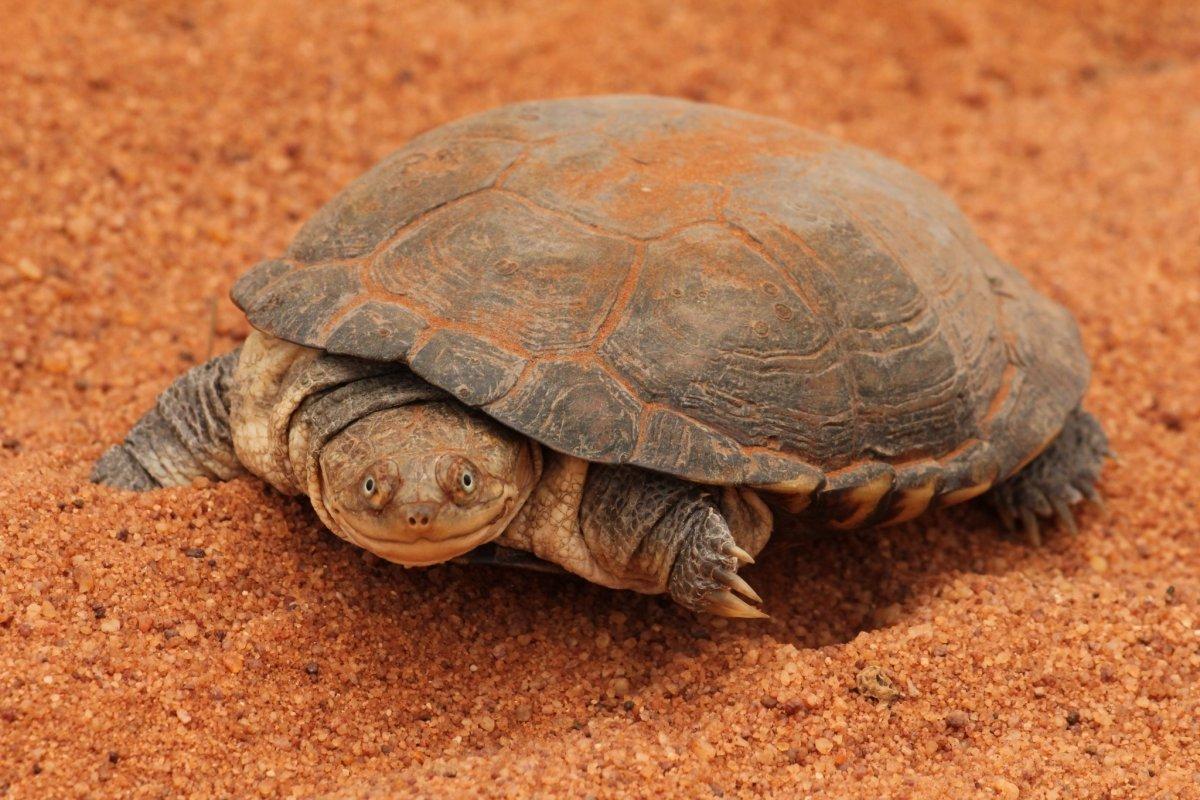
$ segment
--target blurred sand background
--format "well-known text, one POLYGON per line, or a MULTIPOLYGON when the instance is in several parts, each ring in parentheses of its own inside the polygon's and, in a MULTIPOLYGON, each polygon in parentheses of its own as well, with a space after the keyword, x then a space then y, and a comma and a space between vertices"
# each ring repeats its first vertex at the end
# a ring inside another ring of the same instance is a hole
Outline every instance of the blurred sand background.
POLYGON ((984 798, 1200 798, 1200 8, 1193 0, 1057 2, 453 2, 0 2, 0 797, 393 796, 984 798), (88 485, 88 466, 184 367, 234 345, 248 328, 225 296, 231 281, 254 261, 280 252, 301 221, 345 183, 417 131, 508 100, 619 91, 670 93, 775 115, 872 147, 919 169, 959 201, 989 244, 1079 317, 1096 370, 1088 404, 1104 421, 1122 458, 1104 477, 1107 509, 1084 512, 1078 537, 1057 533, 1039 550, 1011 538, 981 509, 956 509, 900 528, 833 537, 781 536, 748 575, 773 618, 758 625, 695 618, 666 602, 550 576, 453 566, 412 572, 370 558, 321 530, 306 504, 274 495, 252 480, 132 496, 88 485), (856 692, 856 675, 875 664, 905 693, 889 704, 856 692))

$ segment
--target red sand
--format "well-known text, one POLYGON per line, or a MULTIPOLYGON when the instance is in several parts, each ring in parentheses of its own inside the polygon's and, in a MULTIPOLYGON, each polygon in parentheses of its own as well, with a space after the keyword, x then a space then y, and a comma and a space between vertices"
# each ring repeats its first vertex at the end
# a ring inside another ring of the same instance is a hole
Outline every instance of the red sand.
POLYGON ((426 795, 1128 798, 1200 798, 1200 455, 1200 12, 1195 2, 788 3, 414 4, 352 3, 7 3, 0 13, 0 492, 0 797, 426 795), (1104 420, 1123 459, 1105 473, 1106 509, 1085 512, 1079 537, 1058 534, 1037 551, 1007 538, 983 511, 959 509, 897 529, 834 537, 782 536, 748 574, 774 618, 759 625, 695 619, 666 602, 547 576, 452 567, 410 572, 369 558, 321 530, 309 510, 250 481, 132 496, 88 485, 88 466, 186 365, 233 344, 247 328, 224 294, 243 268, 281 249, 302 220, 344 183, 416 131, 505 100, 612 91, 675 93, 778 115, 883 151, 930 175, 958 200, 994 247, 1079 316, 1096 371, 1088 405, 1104 420), (906 695, 889 703, 855 692, 857 674, 876 664, 906 695))

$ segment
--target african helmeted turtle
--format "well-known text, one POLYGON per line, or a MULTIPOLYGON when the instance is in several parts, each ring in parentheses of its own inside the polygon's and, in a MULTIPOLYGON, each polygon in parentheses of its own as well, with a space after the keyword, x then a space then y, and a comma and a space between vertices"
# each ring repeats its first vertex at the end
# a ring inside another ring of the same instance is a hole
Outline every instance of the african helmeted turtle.
POLYGON ((188 371, 94 468, 95 481, 138 490, 253 472, 286 494, 307 494, 321 520, 335 533, 391 561, 420 566, 470 554, 487 542, 527 553, 606 586, 669 594, 688 608, 733 616, 760 616, 757 596, 736 571, 764 547, 777 512, 836 529, 895 523, 990 492, 1002 514, 1036 532, 1038 515, 1071 518, 1068 506, 1093 493, 1107 446, 1101 427, 1080 405, 1090 372, 1075 322, 981 243, 955 205, 929 182, 886 158, 776 120, 720 107, 658 97, 611 96, 514 104, 453 122, 419 136, 359 178, 307 221, 283 257, 258 264, 235 284, 231 295, 256 330, 239 348, 188 371))

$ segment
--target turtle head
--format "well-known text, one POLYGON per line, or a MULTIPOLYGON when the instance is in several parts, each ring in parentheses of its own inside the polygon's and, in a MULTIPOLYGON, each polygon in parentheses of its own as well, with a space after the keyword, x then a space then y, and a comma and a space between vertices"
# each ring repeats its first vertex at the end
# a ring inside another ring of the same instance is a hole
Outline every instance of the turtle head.
POLYGON ((479 413, 452 402, 428 402, 374 412, 354 422, 324 445, 319 457, 321 502, 337 534, 381 557, 408 566, 428 565, 451 559, 500 536, 529 495, 538 476, 541 456, 534 443, 479 413))

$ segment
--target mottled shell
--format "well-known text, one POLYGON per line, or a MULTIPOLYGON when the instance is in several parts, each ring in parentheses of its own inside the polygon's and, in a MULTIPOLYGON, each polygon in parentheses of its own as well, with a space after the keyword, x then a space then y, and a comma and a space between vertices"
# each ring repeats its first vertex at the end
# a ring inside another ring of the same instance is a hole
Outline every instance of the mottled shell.
POLYGON ((614 96, 515 104, 454 122, 421 135, 350 185, 306 223, 283 258, 259 264, 236 284, 232 295, 254 327, 306 346, 372 359, 407 362, 417 374, 552 448, 594 461, 630 463, 713 484, 764 484, 805 497, 818 489, 831 517, 848 526, 910 517, 936 495, 951 503, 979 493, 1029 460, 1055 435, 1085 389, 1089 370, 1074 322, 1065 310, 1042 296, 980 241, 955 205, 929 182, 888 159, 770 118, 672 98, 614 96))

